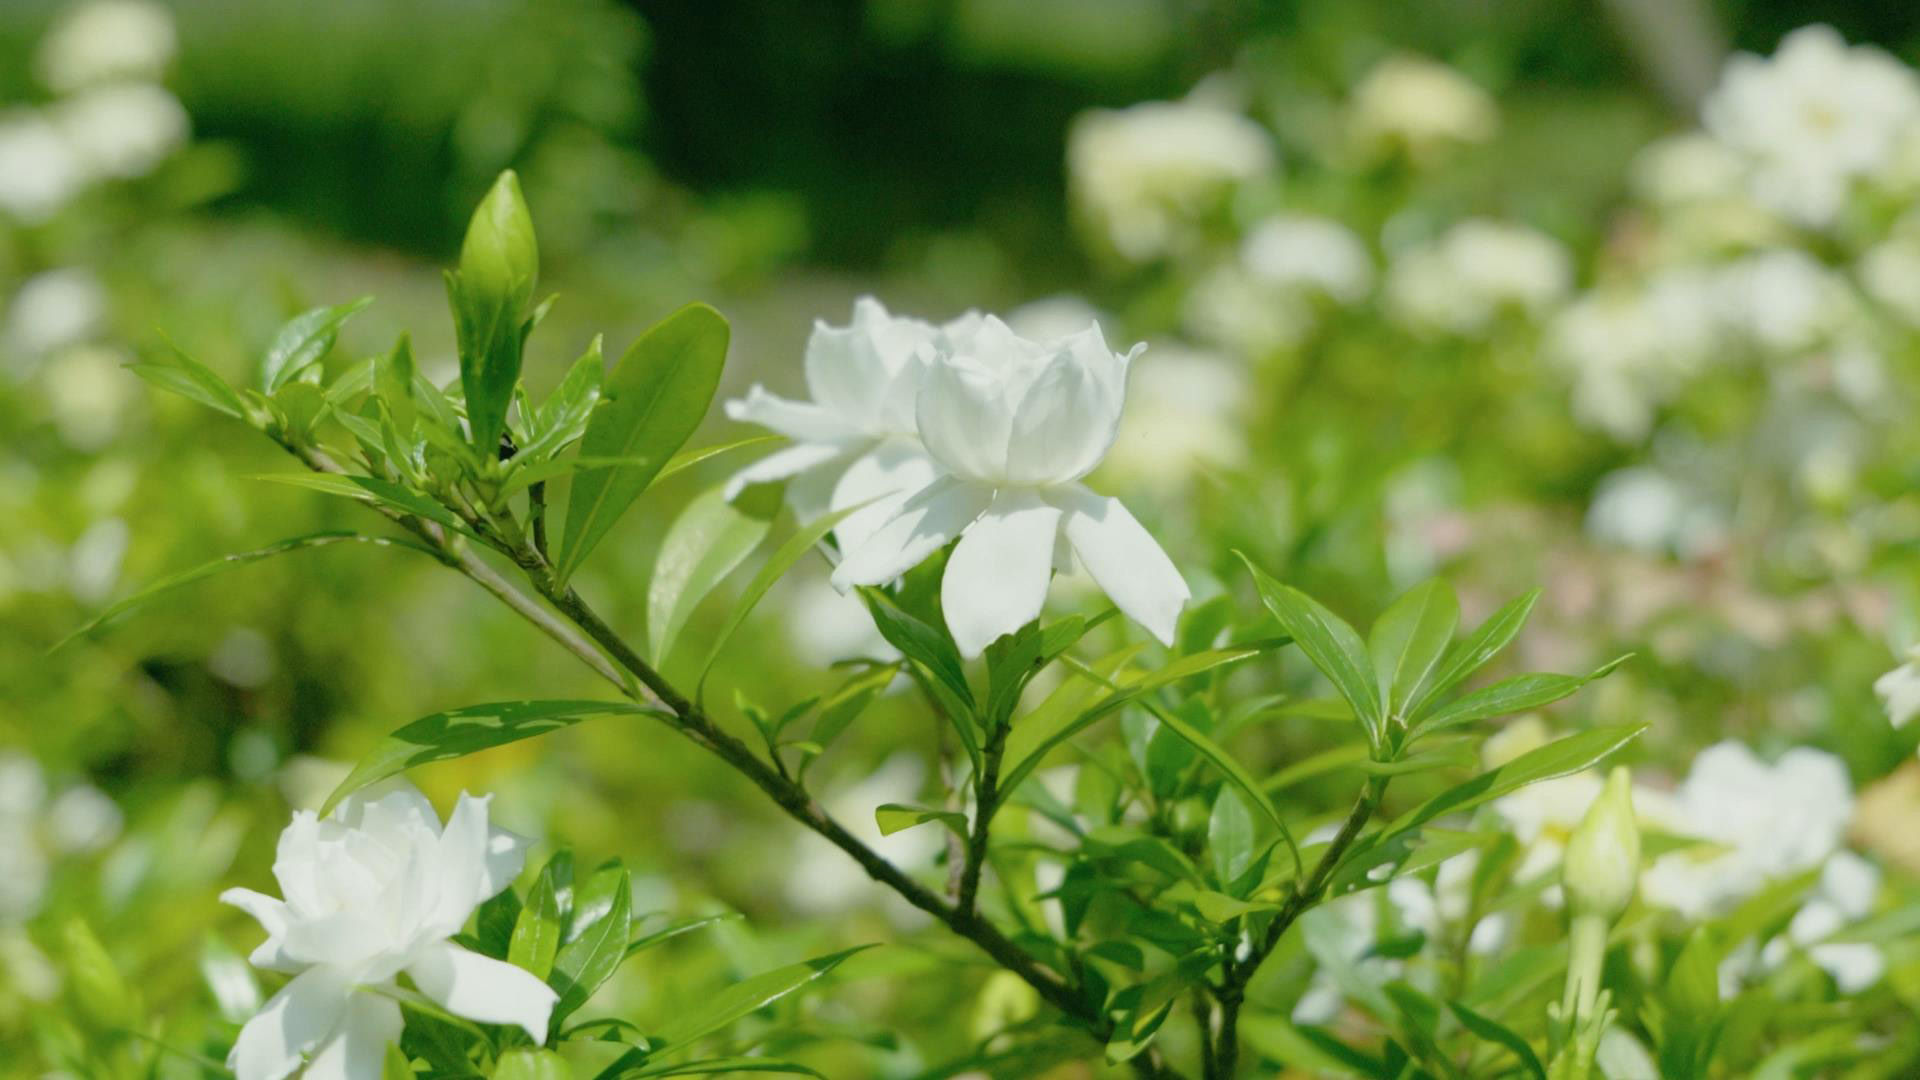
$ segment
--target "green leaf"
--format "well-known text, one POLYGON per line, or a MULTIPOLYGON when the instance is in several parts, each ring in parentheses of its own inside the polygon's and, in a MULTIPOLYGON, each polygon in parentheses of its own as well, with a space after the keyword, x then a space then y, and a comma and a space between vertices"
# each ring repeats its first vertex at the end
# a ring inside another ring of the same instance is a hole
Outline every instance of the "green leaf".
MULTIPOLYGON (((1264 642, 1207 651, 1183 657, 1156 671, 1131 681, 1121 682, 1118 688, 1094 705, 1039 739, 1034 747, 1003 779, 1002 790, 1013 791, 1035 769, 1050 751, 1074 735, 1144 695, 1170 684, 1250 658, 1281 644, 1276 642, 1264 642)), ((1023 725, 1016 723, 1009 739, 1010 746, 1021 733, 1023 725)), ((1031 737, 1022 744, 1034 742, 1031 737)))
POLYGON ((715 392, 725 358, 729 334, 727 323, 712 307, 692 303, 655 325, 630 347, 608 379, 581 441, 582 456, 638 459, 642 464, 584 471, 575 478, 569 498, 565 544, 555 569, 561 582, 567 580, 697 428, 715 392))
POLYGON ((346 304, 312 309, 292 319, 281 327, 270 344, 261 362, 262 384, 268 394, 276 391, 321 359, 332 348, 341 325, 350 317, 370 304, 372 297, 363 297, 346 304))
POLYGON ((1600 727, 1572 735, 1531 751, 1432 798, 1394 820, 1379 835, 1381 842, 1398 837, 1444 814, 1464 812, 1532 783, 1568 775, 1595 764, 1646 730, 1646 723, 1600 727))
POLYGON ((522 1048, 502 1053, 495 1066, 491 1080, 571 1080, 573 1074, 565 1060, 551 1050, 522 1048))
POLYGON ((1215 800, 1210 813, 1207 844, 1216 879, 1222 888, 1231 888, 1231 883, 1239 878, 1254 857, 1254 824, 1244 798, 1237 794, 1234 785, 1223 785, 1215 800))
POLYGON ((523 700, 469 706, 429 715, 403 726, 377 744, 333 791, 321 811, 323 816, 350 793, 415 766, 449 760, 563 728, 590 717, 605 715, 663 715, 659 709, 622 702, 587 700, 523 700))
POLYGON ((1277 904, 1245 901, 1213 890, 1199 890, 1194 897, 1194 906, 1203 917, 1212 922, 1222 924, 1250 913, 1279 910, 1277 904))
POLYGON ((147 362, 127 365, 134 374, 153 385, 177 394, 236 418, 246 418, 247 410, 240 397, 223 378, 176 346, 168 344, 164 362, 147 362))
POLYGON ((1543 673, 1524 674, 1505 680, 1469 694, 1429 715, 1414 725, 1409 735, 1409 740, 1457 726, 1534 709, 1567 697, 1585 685, 1610 673, 1628 658, 1629 654, 1618 657, 1585 676, 1573 676, 1543 673))
POLYGON ((877 666, 854 677, 821 703, 819 716, 809 734, 809 741, 823 748, 829 746, 899 675, 899 664, 877 666))
POLYGON ((1400 715, 1403 704, 1418 696, 1437 668, 1457 626, 1459 611, 1455 593, 1445 581, 1435 578, 1408 591, 1379 617, 1370 631, 1368 646, 1372 664, 1378 676, 1381 699, 1387 703, 1389 715, 1400 715))
POLYGON ((572 364, 564 378, 537 410, 533 418, 536 437, 533 445, 522 449, 522 453, 530 453, 537 457, 544 456, 560 449, 583 435, 589 417, 598 401, 605 374, 602 337, 595 335, 584 353, 572 364))
MULTIPOLYGON (((731 638, 774 584, 820 543, 842 520, 868 505, 869 500, 822 516, 802 528, 779 547, 751 580, 710 647, 696 683, 696 700, 702 699, 705 684, 731 638)), ((656 653, 656 660, 664 654, 656 653)))
POLYGON ((964 840, 967 836, 967 820, 965 815, 959 812, 933 809, 889 802, 876 808, 875 816, 881 835, 886 836, 928 822, 940 822, 964 840))
POLYGON ((1493 658, 1514 639, 1527 620, 1542 591, 1536 588, 1506 604, 1486 620, 1467 638, 1451 649, 1439 670, 1428 682, 1423 691, 1406 704, 1402 714, 1409 719, 1416 719, 1426 704, 1462 681, 1493 658))
POLYGON ((739 439, 711 446, 682 451, 674 455, 660 470, 655 479, 658 482, 712 458, 738 450, 772 442, 782 441, 783 437, 778 435, 758 435, 739 439))
POLYGON ((397 1044, 389 1044, 383 1056, 381 1080, 414 1080, 415 1074, 407 1057, 397 1044))
POLYGON ((596 871, 578 894, 566 942, 558 949, 548 981, 560 995, 553 1009, 551 1023, 556 1026, 582 1006, 607 979, 626 956, 631 918, 631 879, 625 867, 616 863, 596 871))
POLYGON ((505 959, 510 948, 512 934, 523 908, 519 898, 512 888, 506 888, 481 904, 475 914, 474 951, 496 959, 505 959))
POLYGON ((701 1075, 728 1073, 768 1073, 822 1077, 822 1074, 805 1065, 762 1057, 731 1057, 676 1064, 661 1064, 618 1075, 635 1078, 701 1075))
POLYGON ((1233 758, 1203 733, 1170 710, 1155 710, 1155 715, 1164 727, 1180 737, 1210 762, 1273 823, 1291 853, 1297 870, 1304 873, 1298 848, 1287 826, 1257 781, 1233 758))
POLYGON ((1346 1045, 1327 1032, 1311 1026, 1295 1025, 1278 1015, 1249 1012, 1241 1018, 1240 1029, 1248 1044, 1266 1058, 1316 1072, 1342 1076, 1375 1077, 1387 1075, 1382 1062, 1346 1045))
POLYGON ((657 1032, 657 1044, 670 1048, 683 1047, 787 996, 823 977, 848 958, 872 946, 861 946, 784 967, 740 981, 681 1010, 657 1032))
POLYGON ((883 638, 911 660, 917 662, 933 676, 963 708, 958 720, 971 721, 974 705, 972 692, 965 678, 963 662, 955 646, 946 634, 908 613, 877 587, 861 587, 859 591, 883 638))
POLYGON ((512 931, 508 953, 508 961, 546 981, 551 973, 564 930, 572 879, 572 857, 567 851, 560 851, 550 858, 536 879, 512 931))
POLYGON ((1242 553, 1241 557, 1251 571, 1263 601, 1285 630, 1353 708, 1374 747, 1381 745, 1384 729, 1380 687, 1361 639, 1350 626, 1305 594, 1270 577, 1242 553))
POLYGON ((468 527, 443 506, 429 497, 376 477, 327 473, 276 473, 253 475, 252 479, 298 487, 384 506, 430 521, 475 539, 479 539, 468 527))
POLYGON ((728 912, 719 914, 694 918, 670 925, 662 929, 633 940, 627 947, 627 955, 630 956, 678 937, 719 923, 743 918, 739 913, 728 912))
POLYGON ((398 432, 411 435, 414 427, 416 410, 415 384, 419 381, 409 335, 402 331, 391 350, 377 364, 375 376, 377 396, 398 432))
POLYGON ((648 591, 647 625, 649 653, 655 664, 664 663, 677 636, 698 604, 750 555, 771 530, 771 518, 751 514, 724 498, 724 488, 712 488, 692 500, 669 528, 660 548, 648 591))
POLYGON ((1495 1043, 1511 1051, 1534 1080, 1546 1080, 1545 1069, 1532 1048, 1521 1036, 1505 1026, 1468 1008, 1456 1001, 1448 1003, 1448 1007, 1468 1030, 1483 1040, 1495 1043))
POLYGON ((49 653, 57 651, 73 641, 175 589, 209 578, 219 573, 291 551, 340 543, 361 543, 417 551, 438 559, 439 555, 431 549, 407 539, 373 536, 347 531, 327 531, 288 539, 256 550, 226 555, 195 567, 160 579, 135 594, 117 602, 67 635, 49 649, 49 653))

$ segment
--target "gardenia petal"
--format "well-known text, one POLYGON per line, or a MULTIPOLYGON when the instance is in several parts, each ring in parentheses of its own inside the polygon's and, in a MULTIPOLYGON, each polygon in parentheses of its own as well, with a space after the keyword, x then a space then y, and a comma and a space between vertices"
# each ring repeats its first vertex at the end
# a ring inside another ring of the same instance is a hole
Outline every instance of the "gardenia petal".
MULTIPOLYGON (((1097 351, 1105 357, 1091 362, 1067 349, 1058 354, 1023 395, 1014 418, 1007 456, 1007 479, 1015 485, 1044 486, 1072 482, 1092 471, 1108 453, 1117 434, 1124 398, 1124 360, 1114 356, 1101 345, 1097 351)), ((1098 340, 1097 327, 1089 332, 1098 340)))
POLYGON ((404 1024, 400 1006, 394 1000, 374 993, 351 993, 343 1016, 334 1032, 314 1055, 303 1076, 303 1080, 382 1080, 387 1047, 400 1039, 404 1024))
POLYGON ((484 956, 442 941, 423 948, 406 971, 420 991, 453 1014, 480 1022, 521 1026, 537 1045, 545 1042, 549 1020, 558 995, 534 974, 509 963, 484 956))
POLYGON ((333 1030, 346 1011, 352 984, 341 971, 327 966, 314 966, 296 977, 265 1003, 261 1010, 243 1026, 226 1062, 239 1080, 281 1080, 299 1068, 303 1054, 313 1049, 333 1030))
POLYGON ((828 510, 836 510, 867 504, 844 519, 833 531, 840 552, 849 552, 860 546, 899 511, 907 498, 931 484, 937 477, 938 469, 918 444, 903 438, 887 439, 848 465, 836 482, 829 500, 828 510))
POLYGON ((799 443, 781 449, 738 471, 727 481, 723 494, 724 499, 732 501, 748 486, 785 480, 811 470, 824 467, 842 458, 847 452, 845 447, 836 443, 799 443))
POLYGON ((1002 491, 982 514, 966 528, 945 569, 942 584, 942 604, 949 629, 963 657, 976 658, 993 640, 1019 629, 1040 616, 1051 575, 1054 547, 1062 512, 1032 492, 1002 491))
POLYGON ((919 434, 930 455, 947 470, 966 479, 992 484, 1005 478, 1009 443, 1013 425, 1013 412, 1007 400, 1008 387, 1005 374, 962 357, 946 356, 931 366, 920 389, 916 409, 919 434))
POLYGON ((221 892, 220 901, 240 909, 257 920, 268 933, 268 938, 249 955, 249 963, 256 968, 290 974, 297 972, 302 966, 284 953, 282 940, 289 924, 290 915, 284 902, 253 890, 241 888, 231 888, 221 892))
POLYGON ((1148 630, 1164 644, 1171 645, 1179 613, 1191 594, 1181 575, 1161 547, 1116 498, 1100 496, 1082 487, 1048 493, 1051 500, 1066 511, 1063 531, 1090 576, 1105 591, 1122 613, 1148 630))
POLYGON ((860 438, 863 434, 832 411, 816 403, 795 401, 775 395, 756 384, 749 388, 746 398, 729 400, 723 405, 729 419, 762 426, 800 442, 836 442, 860 438))
POLYGON ((877 585, 897 578, 958 536, 991 503, 991 491, 945 476, 904 501, 898 513, 844 559, 831 578, 834 586, 844 592, 857 585, 877 585))
POLYGON ((428 919, 423 936, 444 937, 457 933, 477 906, 493 894, 485 891, 489 883, 488 864, 491 840, 487 818, 491 796, 474 797, 463 792, 447 822, 430 865, 434 868, 431 884, 437 891, 433 911, 421 913, 428 919))
POLYGON ((934 337, 935 327, 923 321, 892 316, 879 301, 869 296, 856 299, 851 325, 836 328, 817 320, 808 341, 804 361, 807 385, 815 401, 866 433, 906 432, 901 422, 911 425, 911 412, 901 414, 894 404, 902 381, 910 397, 915 350, 934 337))

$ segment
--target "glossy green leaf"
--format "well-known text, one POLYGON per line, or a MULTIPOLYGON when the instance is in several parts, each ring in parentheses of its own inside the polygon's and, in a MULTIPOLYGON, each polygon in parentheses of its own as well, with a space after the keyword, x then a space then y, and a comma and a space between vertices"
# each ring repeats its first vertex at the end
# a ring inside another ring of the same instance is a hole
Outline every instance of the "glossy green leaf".
POLYGON ((1406 592, 1377 619, 1369 634, 1368 645, 1371 662, 1376 673, 1381 697, 1387 704, 1389 714, 1400 714, 1405 703, 1419 695, 1438 667, 1455 631, 1459 615, 1458 602, 1451 587, 1442 579, 1433 579, 1406 592))
POLYGON ((521 1048, 502 1053, 495 1066, 491 1080, 572 1080, 573 1073, 565 1060, 551 1050, 521 1048))
POLYGON ((616 863, 596 871, 577 893, 565 940, 558 950, 548 980, 560 997, 553 1008, 551 1024, 556 1025, 584 1005, 627 955, 632 912, 630 875, 625 867, 616 863))
POLYGON ((733 912, 719 914, 688 919, 668 926, 635 939, 628 945, 627 952, 629 956, 664 943, 675 938, 724 922, 742 919, 741 914, 733 912))
POLYGON ((341 324, 371 303, 372 297, 364 297, 342 305, 315 308, 301 314, 283 325, 270 343, 261 363, 262 386, 269 393, 276 391, 322 359, 333 346, 341 324))
POLYGON ((956 719, 970 723, 974 708, 973 695, 965 676, 963 662, 955 646, 946 634, 908 613, 881 590, 863 586, 859 591, 869 610, 882 637, 907 657, 923 666, 959 706, 960 715, 956 719))
POLYGON ((358 543, 416 551, 439 559, 438 553, 416 542, 399 538, 373 536, 347 531, 329 531, 288 539, 256 550, 225 555, 196 567, 170 575, 115 603, 67 635, 49 649, 50 653, 175 589, 212 577, 220 573, 292 551, 341 543, 358 543))
POLYGON ((1241 1018, 1240 1030, 1249 1045, 1266 1058, 1326 1075, 1373 1078, 1388 1075, 1382 1062, 1348 1046, 1331 1034, 1315 1027, 1293 1024, 1277 1014, 1249 1012, 1241 1018))
POLYGON ((572 887, 572 857, 567 851, 561 851, 552 856, 535 880, 511 934, 508 953, 508 961, 546 981, 552 971, 569 912, 572 887))
POLYGON ((1481 1014, 1477 1013, 1457 1001, 1448 1003, 1448 1007, 1468 1030, 1483 1040, 1497 1044, 1511 1051, 1534 1080, 1546 1080, 1546 1072, 1540 1060, 1526 1040, 1507 1027, 1481 1014))
POLYGON ((697 605, 750 555, 771 530, 772 518, 756 515, 726 499, 722 488, 715 487, 694 498, 670 526, 660 548, 648 589, 647 628, 649 654, 657 665, 665 661, 679 633, 697 605))
POLYGON ((1309 596, 1270 577, 1242 554, 1264 602, 1286 632, 1353 708, 1374 746, 1380 745, 1384 730, 1380 683, 1373 672, 1365 645, 1350 626, 1309 596))
POLYGON ((1216 880, 1224 888, 1239 878, 1253 859, 1255 836, 1254 823, 1243 796, 1237 793, 1236 786, 1231 784, 1222 786, 1210 811, 1207 845, 1216 880))
POLYGON ((875 811, 876 822, 882 835, 888 835, 929 822, 940 822, 964 840, 967 835, 967 820, 965 815, 956 811, 940 810, 895 803, 879 805, 875 811))
POLYGON ((864 501, 825 515, 809 523, 780 545, 750 581, 710 647, 696 683, 696 700, 702 697, 706 681, 735 633, 769 590, 808 553, 814 550, 842 520, 869 504, 864 501))
POLYGON ((726 355, 729 333, 726 321, 711 307, 694 303, 679 310, 648 330, 624 355, 607 380, 580 444, 582 456, 639 460, 640 464, 585 470, 574 478, 568 504, 565 543, 555 566, 559 579, 566 581, 698 427, 715 392, 726 355))
POLYGON ((1532 783, 1568 775, 1596 764, 1647 729, 1645 723, 1601 727, 1581 732, 1541 747, 1433 797, 1396 819, 1383 830, 1381 840, 1396 838, 1445 814, 1461 813, 1532 783))
POLYGON ((433 522, 443 527, 477 539, 472 531, 443 506, 429 497, 376 477, 327 473, 277 473, 254 475, 252 479, 303 488, 383 506, 433 522))
POLYGON ((784 967, 739 981, 716 993, 682 1007, 657 1032, 658 1044, 670 1048, 685 1046, 706 1035, 727 1027, 739 1019, 768 1006, 825 976, 845 960, 871 946, 861 946, 784 967))
POLYGON ((622 702, 587 700, 522 700, 469 706, 430 715, 407 724, 380 741, 330 794, 321 813, 329 812, 344 797, 371 784, 416 766, 449 760, 564 728, 587 718, 605 715, 664 715, 656 708, 622 702))
POLYGON ((1536 588, 1504 605, 1480 625, 1471 635, 1454 646, 1422 691, 1406 704, 1403 714, 1410 719, 1418 719, 1426 704, 1461 682, 1496 656, 1515 638, 1526 622, 1542 591, 1536 588))
POLYGON ((1301 868, 1300 853, 1288 827, 1260 785, 1241 764, 1203 733, 1170 710, 1154 710, 1162 726, 1186 742, 1211 763, 1273 824, 1292 855, 1297 870, 1301 868))
POLYGON ((240 397, 228 383, 216 373, 177 347, 168 345, 164 360, 137 363, 128 365, 130 371, 152 385, 187 398, 236 418, 244 418, 248 412, 240 397))
POLYGON ((1610 673, 1629 657, 1622 655, 1585 676, 1575 676, 1541 673, 1520 675, 1473 692, 1423 718, 1411 730, 1409 740, 1452 727, 1527 711, 1565 698, 1589 683, 1610 673))

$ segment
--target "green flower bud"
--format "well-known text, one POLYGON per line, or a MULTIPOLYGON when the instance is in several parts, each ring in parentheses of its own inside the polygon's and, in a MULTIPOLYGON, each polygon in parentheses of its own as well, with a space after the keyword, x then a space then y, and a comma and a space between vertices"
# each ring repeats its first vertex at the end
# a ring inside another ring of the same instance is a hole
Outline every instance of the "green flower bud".
POLYGON ((538 253, 532 222, 514 171, 503 171, 472 216, 461 251, 459 269, 462 291, 469 297, 505 311, 515 329, 532 297, 537 279, 538 253))
POLYGON ((1563 881, 1569 910, 1574 916, 1595 915, 1609 922, 1620 916, 1633 896, 1640 869, 1640 839, 1632 805, 1630 776, 1625 768, 1613 769, 1601 794, 1595 800, 1568 842, 1563 868, 1563 881))

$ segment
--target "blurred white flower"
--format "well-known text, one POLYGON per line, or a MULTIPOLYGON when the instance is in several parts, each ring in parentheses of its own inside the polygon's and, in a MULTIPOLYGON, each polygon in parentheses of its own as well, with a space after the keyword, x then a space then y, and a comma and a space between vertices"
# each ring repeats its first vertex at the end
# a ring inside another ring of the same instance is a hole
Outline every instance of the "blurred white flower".
POLYGON ((1816 227, 1831 225, 1842 210, 1854 182, 1886 168, 1920 119, 1920 82, 1911 70, 1881 50, 1868 46, 1849 47, 1832 27, 1814 24, 1788 34, 1770 59, 1743 54, 1730 59, 1719 84, 1701 107, 1707 131, 1753 160, 1752 191, 1754 199, 1800 224, 1816 227))
POLYGON ((1725 531, 1715 511, 1659 469, 1651 466, 1632 466, 1609 474, 1600 480, 1586 518, 1586 531, 1596 540, 1647 556, 1678 555, 1686 559, 1712 548, 1725 531))
POLYGON ((1857 268, 1858 277, 1866 293, 1910 327, 1920 328, 1920 244, 1909 238, 1899 237, 1881 243, 1869 249, 1861 256, 1857 268))
POLYGON ((52 117, 88 176, 115 179, 127 179, 145 175, 187 141, 190 127, 186 111, 167 90, 152 84, 136 83, 103 86, 85 91, 56 105, 52 117))
POLYGON ((725 403, 730 419, 761 425, 788 437, 793 443, 733 475, 725 494, 731 500, 748 485, 788 480, 787 494, 797 513, 808 519, 877 499, 839 523, 834 533, 843 553, 865 542, 910 493, 930 483, 936 471, 919 444, 914 411, 925 362, 919 353, 931 343, 937 328, 917 319, 891 315, 877 299, 862 296, 855 303, 851 324, 837 328, 817 320, 804 353, 804 374, 811 401, 800 402, 777 397, 756 383, 744 398, 725 403))
POLYGON ((357 989, 387 987, 404 971, 419 991, 453 1014, 475 1021, 520 1026, 537 1044, 543 1042, 556 995, 541 979, 519 967, 469 951, 449 941, 482 902, 508 887, 521 868, 527 841, 488 824, 488 798, 463 795, 445 827, 423 795, 403 782, 349 797, 326 819, 298 810, 280 838, 274 869, 284 900, 246 889, 228 889, 220 898, 256 917, 269 936, 248 958, 255 967, 295 976, 242 1029, 227 1062, 241 1080, 279 1080, 295 1071, 310 1054, 307 1076, 368 1080, 380 1077, 386 1047, 400 1036, 403 1018, 393 998, 357 989))
POLYGON ((90 84, 120 80, 157 81, 175 55, 176 37, 172 18, 165 8, 148 0, 91 0, 66 13, 41 41, 36 59, 41 79, 57 92, 69 92, 90 84))
POLYGON ((1413 329, 1471 335, 1484 331, 1503 310, 1537 316, 1565 296, 1572 286, 1572 262, 1565 248, 1551 237, 1527 227, 1481 219, 1471 219, 1454 225, 1432 243, 1400 251, 1393 256, 1385 288, 1389 312, 1413 329))
POLYGON ((1724 911, 1770 882, 1823 864, 1840 848, 1853 803, 1848 775, 1838 757, 1808 747, 1791 748, 1770 766, 1743 744, 1729 739, 1701 751, 1675 795, 1678 815, 1673 831, 1711 842, 1715 850, 1682 849, 1658 856, 1643 876, 1642 893, 1647 900, 1695 920, 1724 911))
POLYGON ((1373 262, 1364 244, 1352 230, 1332 219, 1305 215, 1282 215, 1267 219, 1250 229, 1241 246, 1241 260, 1254 277, 1274 285, 1318 292, 1345 305, 1363 299, 1373 283, 1373 262))
POLYGON ((942 330, 918 397, 917 424, 924 446, 945 474, 906 499, 892 517, 840 564, 832 580, 842 589, 891 581, 958 537, 942 581, 942 604, 949 629, 964 656, 977 656, 994 640, 1039 617, 1062 539, 1121 611, 1167 643, 1189 592, 1178 571, 1157 543, 1116 499, 1096 495, 1079 482, 1103 461, 1114 442, 1125 402, 1128 367, 1143 345, 1122 356, 1110 350, 1097 326, 1044 344, 1020 337, 995 316, 968 316, 942 330))
POLYGON ((1810 348, 1828 339, 1845 321, 1849 313, 1846 284, 1811 255, 1799 249, 1779 248, 1752 253, 1725 265, 1718 272, 1722 323, 1743 333, 1761 348, 1786 353, 1810 348))
POLYGON ((1186 330, 1198 340, 1254 358, 1275 350, 1298 347, 1313 331, 1317 322, 1313 306, 1299 291, 1278 288, 1256 277, 1241 261, 1223 261, 1201 274, 1184 297, 1182 316, 1186 330))
POLYGON ((1630 181, 1638 197, 1656 205, 1667 206, 1723 198, 1743 194, 1747 171, 1747 161, 1724 143, 1702 132, 1688 132, 1659 139, 1639 151, 1630 167, 1630 181))
POLYGON ((102 602, 111 594, 118 579, 130 538, 129 530, 124 520, 117 517, 109 517, 98 521, 89 526, 74 543, 68 558, 68 587, 74 596, 85 603, 94 604, 102 602))
POLYGON ((1878 678, 1873 687, 1875 694, 1880 698, 1890 723, 1896 728, 1903 727, 1920 713, 1920 645, 1908 649, 1906 661, 1878 678))
POLYGON ((54 355, 37 373, 56 430, 67 443, 79 450, 98 450, 114 438, 128 409, 140 400, 139 384, 128 379, 121 354, 109 348, 87 345, 68 348, 54 355))
POLYGON ((27 280, 16 292, 8 308, 6 339, 10 346, 24 353, 38 355, 84 341, 98 331, 104 319, 107 302, 105 292, 96 277, 84 268, 72 267, 43 272, 27 280))
POLYGON ((120 833, 123 819, 119 807, 104 793, 90 784, 77 784, 61 792, 48 807, 46 824, 49 838, 56 851, 62 854, 85 854, 101 850, 113 842, 120 833))
POLYGON ((1103 475, 1113 475, 1161 490, 1188 483, 1196 467, 1237 465, 1245 458, 1246 444, 1238 418, 1250 391, 1243 367, 1215 353, 1176 344, 1156 344, 1133 365, 1128 389, 1131 406, 1122 418, 1118 434, 1103 466, 1103 475))
POLYGON ((1812 961, 1833 977, 1841 994, 1857 994, 1879 981, 1886 969, 1886 958, 1877 946, 1865 943, 1825 943, 1824 939, 1871 914, 1880 886, 1880 870, 1864 858, 1845 850, 1836 853, 1823 868, 1817 889, 1790 921, 1785 936, 1769 942, 1761 953, 1761 964, 1770 968, 1783 963, 1792 945, 1804 948, 1812 961))
POLYGON ((1371 68, 1355 89, 1350 105, 1351 136, 1363 147, 1376 150, 1394 147, 1402 148, 1416 161, 1426 161, 1456 145, 1487 142, 1498 128, 1498 111, 1493 97, 1470 79, 1445 64, 1409 53, 1389 57, 1371 68))
POLYGON ((58 127, 41 114, 27 109, 0 114, 0 210, 31 225, 43 222, 63 207, 83 189, 87 180, 85 165, 58 127))
POLYGON ((897 650, 881 635, 864 603, 857 596, 842 593, 823 578, 807 577, 791 586, 785 609, 787 637, 795 657, 812 668, 824 668, 840 661, 856 657, 890 660, 898 656, 897 650))
POLYGON ((1117 254, 1134 261, 1147 261, 1176 251, 1184 245, 1193 219, 1221 201, 1234 185, 1270 173, 1276 166, 1270 137, 1260 125, 1235 112, 1199 101, 1142 103, 1122 110, 1094 110, 1075 119, 1068 138, 1067 159, 1070 192, 1076 205, 1117 254))
POLYGON ((1062 294, 1028 302, 1009 312, 1004 320, 1020 336, 1036 340, 1051 340, 1068 336, 1092 324, 1101 326, 1104 332, 1108 332, 1111 324, 1108 317, 1083 298, 1070 294, 1062 294))
MULTIPOLYGON (((1472 907, 1473 876, 1478 863, 1478 852, 1469 852, 1444 860, 1435 871, 1435 881, 1431 885, 1421 876, 1396 877, 1387 885, 1387 896, 1402 924, 1425 935, 1430 940, 1442 940, 1449 930, 1466 918, 1472 907)), ((1507 915, 1496 913, 1478 919, 1468 939, 1468 949, 1475 954, 1492 953, 1505 941, 1510 925, 1507 915)))

